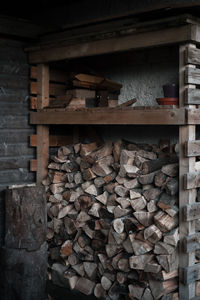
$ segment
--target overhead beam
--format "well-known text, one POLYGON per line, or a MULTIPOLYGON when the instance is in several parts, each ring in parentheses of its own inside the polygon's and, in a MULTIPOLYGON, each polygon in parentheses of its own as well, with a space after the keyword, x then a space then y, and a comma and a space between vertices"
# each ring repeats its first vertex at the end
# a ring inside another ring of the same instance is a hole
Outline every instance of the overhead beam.
POLYGON ((118 36, 114 38, 99 40, 68 45, 64 42, 59 46, 56 44, 48 45, 48 47, 42 46, 34 50, 29 49, 29 62, 34 64, 35 63, 46 63, 48 62, 74 58, 90 56, 117 52, 131 50, 140 48, 171 44, 179 43, 187 41, 195 41, 200 42, 200 37, 198 25, 189 24, 178 27, 168 28, 145 32, 137 33, 129 35, 123 36, 118 36))

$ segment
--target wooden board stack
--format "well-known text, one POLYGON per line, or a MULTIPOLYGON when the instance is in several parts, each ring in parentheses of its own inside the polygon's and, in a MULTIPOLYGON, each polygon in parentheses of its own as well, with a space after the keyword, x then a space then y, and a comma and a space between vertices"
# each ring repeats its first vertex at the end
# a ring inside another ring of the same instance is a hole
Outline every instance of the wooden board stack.
POLYGON ((116 299, 141 299, 145 300, 158 299, 178 299, 178 267, 177 250, 179 238, 178 225, 178 159, 173 147, 166 143, 160 143, 160 145, 132 144, 119 140, 114 143, 108 142, 98 148, 96 143, 84 144, 78 144, 59 148, 57 156, 53 156, 49 166, 48 177, 42 182, 46 187, 48 199, 48 233, 47 237, 49 245, 49 276, 55 284, 67 286, 87 295, 94 294, 97 298, 116 299))

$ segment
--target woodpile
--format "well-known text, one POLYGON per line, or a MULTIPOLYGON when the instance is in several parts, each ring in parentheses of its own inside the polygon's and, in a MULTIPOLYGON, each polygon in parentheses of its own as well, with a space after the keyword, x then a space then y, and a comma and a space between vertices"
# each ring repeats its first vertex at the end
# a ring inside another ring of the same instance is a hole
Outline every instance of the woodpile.
POLYGON ((43 182, 46 188, 48 200, 48 232, 47 236, 49 248, 49 275, 53 282, 59 285, 68 286, 86 295, 94 294, 97 298, 116 299, 141 299, 145 300, 158 299, 178 299, 178 267, 177 250, 179 238, 178 227, 178 159, 174 151, 174 147, 160 143, 160 145, 132 144, 120 140, 113 143, 107 142, 99 148, 96 143, 86 144, 77 144, 59 148, 57 156, 53 156, 49 166, 48 176, 43 182))

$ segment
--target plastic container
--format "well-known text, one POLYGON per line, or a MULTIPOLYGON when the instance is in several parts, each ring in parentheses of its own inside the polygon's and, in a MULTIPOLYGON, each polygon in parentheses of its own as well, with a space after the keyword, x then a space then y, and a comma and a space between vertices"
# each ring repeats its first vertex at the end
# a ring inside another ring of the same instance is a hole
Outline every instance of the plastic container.
POLYGON ((179 96, 179 85, 174 83, 170 84, 163 85, 163 89, 164 97, 169 98, 178 98, 179 96))

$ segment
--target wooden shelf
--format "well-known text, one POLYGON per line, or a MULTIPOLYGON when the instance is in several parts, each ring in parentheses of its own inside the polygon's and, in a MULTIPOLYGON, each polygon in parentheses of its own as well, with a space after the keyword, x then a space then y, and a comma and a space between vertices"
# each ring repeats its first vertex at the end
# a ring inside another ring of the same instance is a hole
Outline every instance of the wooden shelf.
POLYGON ((143 107, 136 107, 132 108, 115 109, 107 108, 94 108, 78 110, 74 111, 57 109, 51 109, 41 110, 37 112, 31 112, 30 117, 30 123, 33 124, 43 125, 58 124, 75 124, 79 125, 83 124, 100 125, 143 125, 181 125, 186 124, 185 108, 177 108, 143 107))

